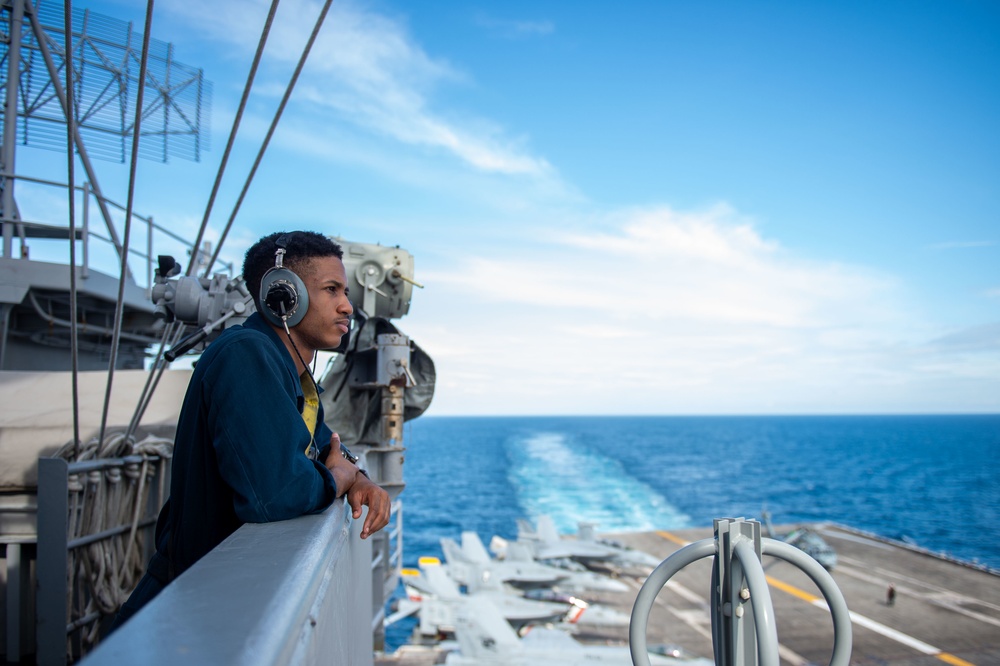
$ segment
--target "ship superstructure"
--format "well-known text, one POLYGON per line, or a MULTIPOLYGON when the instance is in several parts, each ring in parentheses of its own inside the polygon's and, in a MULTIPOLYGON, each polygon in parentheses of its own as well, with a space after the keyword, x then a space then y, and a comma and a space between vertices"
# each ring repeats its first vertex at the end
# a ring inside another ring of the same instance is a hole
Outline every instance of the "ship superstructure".
MULTIPOLYGON (((0 539, 4 554, 3 652, 8 660, 60 665, 84 657, 99 644, 109 619, 137 581, 150 554, 152 527, 168 486, 173 427, 190 372, 182 355, 202 351, 222 329, 243 321, 254 308, 241 279, 204 240, 212 201, 196 239, 184 239, 135 206, 132 181, 125 193, 108 196, 97 163, 103 160, 128 164, 134 177, 138 160, 204 159, 212 88, 200 70, 176 61, 172 45, 150 38, 150 16, 143 28, 56 1, 6 0, 0 3, 0 93, 3 97, 0 156, 0 395, 4 403, 0 434, 6 464, 0 478, 0 539), (62 152, 39 174, 18 167, 18 150, 62 152), (59 259, 40 257, 57 244, 59 259), (35 206, 18 205, 24 192, 35 206), (41 198, 54 203, 47 209, 36 206, 41 198)), ((396 500, 402 488, 403 422, 424 412, 433 395, 434 363, 389 321, 407 313, 415 281, 413 257, 403 249, 337 239, 345 247, 345 264, 360 315, 349 344, 335 353, 325 381, 338 386, 324 396, 333 429, 343 433, 375 481, 384 484, 396 500)), ((395 586, 401 561, 401 506, 397 499, 392 527, 370 540, 348 539, 353 522, 341 502, 313 522, 340 535, 314 560, 312 527, 295 523, 283 544, 289 548, 288 576, 304 574, 336 605, 349 599, 368 637, 351 644, 370 660, 381 639, 384 595, 395 586)), ((221 236, 223 242, 240 208, 237 202, 221 236)), ((229 149, 221 160, 216 187, 224 174, 229 149)), ((244 91, 244 103, 253 86, 253 68, 244 91)), ((317 31, 327 14, 328 2, 315 22, 317 31)), ((300 47, 304 63, 313 42, 300 47)), ((271 25, 269 20, 262 31, 261 50, 271 25)))

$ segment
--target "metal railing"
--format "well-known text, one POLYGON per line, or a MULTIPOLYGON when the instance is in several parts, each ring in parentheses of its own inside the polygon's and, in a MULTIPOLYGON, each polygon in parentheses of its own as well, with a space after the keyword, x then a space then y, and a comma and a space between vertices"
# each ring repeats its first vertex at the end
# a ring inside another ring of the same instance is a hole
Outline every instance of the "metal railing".
POLYGON ((372 609, 372 540, 359 538, 364 518, 352 520, 350 506, 341 498, 323 513, 267 524, 246 524, 164 589, 157 597, 95 649, 82 663, 93 666, 139 663, 153 666, 181 664, 237 664, 269 666, 283 664, 373 664, 372 618, 382 609, 372 609))
POLYGON ((63 664, 86 653, 99 638, 102 622, 112 615, 137 582, 151 551, 151 529, 165 497, 166 460, 157 456, 133 455, 125 457, 69 462, 61 458, 39 458, 38 502, 37 609, 36 639, 38 664, 63 664))
POLYGON ((716 664, 723 666, 778 666, 779 660, 776 622, 767 582, 761 562, 762 554, 771 555, 795 565, 810 577, 826 599, 834 623, 834 645, 830 666, 849 666, 852 648, 852 630, 850 614, 843 596, 830 574, 808 554, 784 542, 761 537, 760 523, 741 519, 719 519, 714 522, 715 536, 685 546, 665 560, 649 575, 639 592, 633 607, 629 631, 629 641, 633 664, 637 666, 649 666, 646 633, 649 615, 657 595, 670 579, 686 566, 703 558, 714 557, 711 586, 712 635, 716 664))
MULTIPOLYGON (((151 288, 157 261, 154 245, 157 233, 182 245, 191 256, 191 261, 200 262, 211 254, 207 249, 203 252, 193 247, 191 242, 164 226, 157 224, 152 216, 146 216, 133 212, 132 219, 145 225, 145 247, 141 250, 131 246, 128 250, 128 255, 142 260, 145 265, 146 290, 151 288)), ((77 238, 82 242, 81 276, 87 278, 90 268, 90 240, 95 239, 115 248, 115 240, 91 229, 89 202, 99 196, 88 181, 82 185, 74 186, 74 190, 83 194, 82 203, 81 226, 76 229, 77 238)), ((29 236, 28 229, 33 229, 37 232, 64 231, 67 239, 69 234, 69 226, 63 227, 36 221, 4 218, 0 222, 12 225, 17 232, 17 237, 23 247, 27 242, 29 236)), ((36 177, 0 172, 0 180, 9 179, 66 190, 69 186, 65 183, 36 177)), ((104 196, 102 201, 110 208, 124 214, 128 211, 125 206, 104 196)), ((234 266, 232 262, 220 262, 220 268, 233 275, 234 266)), ((10 247, 5 247, 3 256, 12 256, 10 247)))

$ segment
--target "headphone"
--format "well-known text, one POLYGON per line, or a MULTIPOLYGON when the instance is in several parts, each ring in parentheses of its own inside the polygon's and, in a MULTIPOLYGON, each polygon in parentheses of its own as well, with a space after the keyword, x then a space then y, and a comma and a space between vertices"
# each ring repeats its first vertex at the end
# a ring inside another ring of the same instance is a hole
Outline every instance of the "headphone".
POLYGON ((283 267, 283 258, 287 250, 288 234, 283 234, 276 239, 275 266, 269 269, 262 278, 259 295, 262 316, 271 323, 277 326, 293 327, 302 321, 308 311, 308 291, 302 279, 291 270, 283 267))

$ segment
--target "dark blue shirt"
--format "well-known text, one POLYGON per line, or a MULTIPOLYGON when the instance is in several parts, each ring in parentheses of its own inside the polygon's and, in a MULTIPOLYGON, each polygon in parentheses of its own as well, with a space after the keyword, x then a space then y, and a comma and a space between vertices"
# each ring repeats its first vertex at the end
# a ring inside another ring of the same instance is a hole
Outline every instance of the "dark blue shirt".
POLYGON ((172 464, 170 497, 160 513, 156 531, 157 552, 169 562, 169 579, 175 578, 246 522, 272 522, 325 510, 337 495, 332 475, 322 462, 310 459, 305 453, 312 440, 320 450, 329 445, 331 435, 320 404, 314 441, 301 415, 304 398, 295 364, 279 336, 255 313, 242 325, 227 329, 210 345, 196 365, 180 412, 172 464))

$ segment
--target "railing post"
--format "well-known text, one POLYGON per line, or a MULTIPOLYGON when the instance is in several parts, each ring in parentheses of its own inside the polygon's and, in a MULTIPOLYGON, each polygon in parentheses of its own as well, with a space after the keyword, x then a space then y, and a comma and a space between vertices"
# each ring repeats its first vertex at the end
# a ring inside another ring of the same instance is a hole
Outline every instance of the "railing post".
POLYGON ((68 464, 64 459, 40 457, 38 461, 38 536, 36 613, 37 617, 36 652, 38 664, 42 666, 65 665, 67 652, 68 542, 68 464))
POLYGON ((723 663, 733 666, 747 666, 756 665, 758 652, 753 606, 749 603, 750 593, 743 564, 736 552, 737 545, 746 542, 751 543, 759 563, 761 552, 761 541, 760 524, 755 521, 746 521, 742 519, 715 519, 714 524, 715 538, 718 544, 718 574, 713 580, 713 623, 719 630, 713 632, 717 638, 716 657, 723 656, 723 663))

